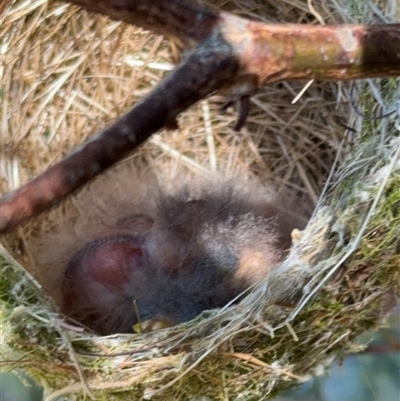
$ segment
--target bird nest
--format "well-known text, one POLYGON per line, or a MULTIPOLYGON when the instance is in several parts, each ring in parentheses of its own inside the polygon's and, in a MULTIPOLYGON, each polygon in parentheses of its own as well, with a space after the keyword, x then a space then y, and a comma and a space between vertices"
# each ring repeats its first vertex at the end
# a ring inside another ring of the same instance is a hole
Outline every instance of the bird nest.
MULTIPOLYGON (((293 233, 293 247, 285 261, 237 304, 222 309, 206 311, 192 321, 149 333, 98 336, 64 320, 55 303, 43 288, 52 272, 42 270, 36 246, 38 239, 55 231, 90 193, 92 186, 1 240, 1 287, 2 369, 28 372, 46 387, 46 401, 67 395, 80 400, 91 394, 94 399, 258 400, 266 398, 287 387, 308 379, 334 358, 362 349, 354 340, 360 333, 376 326, 400 290, 400 141, 399 78, 347 83, 314 83, 301 95, 304 82, 272 84, 252 98, 252 110, 245 128, 238 133, 232 130, 236 116, 234 111, 220 112, 224 99, 215 95, 180 115, 179 130, 155 135, 125 163, 139 171, 147 170, 171 178, 179 171, 194 179, 199 176, 247 177, 282 194, 289 190, 312 216, 305 230, 293 233)), ((32 0, 12 1, 2 6, 2 138, 1 178, 2 192, 14 189, 48 167, 143 98, 180 60, 177 45, 144 30, 89 13, 63 3, 32 0)), ((321 1, 318 5, 298 0, 250 1, 213 2, 225 9, 247 17, 271 21, 304 23, 385 22, 396 19, 396 1, 321 1)), ((120 165, 93 184, 100 189, 120 177, 120 165)))

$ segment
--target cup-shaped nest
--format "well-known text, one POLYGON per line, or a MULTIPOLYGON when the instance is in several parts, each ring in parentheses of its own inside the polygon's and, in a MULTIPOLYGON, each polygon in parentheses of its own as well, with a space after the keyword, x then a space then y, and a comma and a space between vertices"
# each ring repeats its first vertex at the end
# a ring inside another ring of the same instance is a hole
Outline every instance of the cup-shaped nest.
MULTIPOLYGON (((213 399, 257 400, 308 378, 318 368, 346 352, 360 350, 352 341, 359 333, 377 326, 399 293, 400 241, 400 192, 398 88, 399 78, 351 83, 314 83, 295 103, 291 103, 306 83, 300 82, 273 84, 252 98, 249 120, 240 133, 234 132, 235 111, 219 112, 226 99, 215 95, 180 115, 179 130, 154 135, 134 156, 55 208, 1 239, 2 278, 1 283, 2 368, 27 371, 46 387, 48 401, 70 393, 81 399, 89 392, 97 399, 188 400, 201 395, 213 399), (121 304, 126 311, 111 330, 107 323, 121 304), (92 315, 78 307, 92 303, 102 306, 92 315), (123 285, 135 276, 127 291, 123 285)), ((139 101, 179 60, 176 44, 138 28, 106 19, 62 3, 34 0, 9 2, 2 7, 3 107, 1 177, 2 191, 10 191, 41 172, 139 101)), ((347 9, 327 0, 308 8, 302 0, 287 2, 265 1, 223 2, 223 8, 247 17, 282 22, 377 22, 382 15, 391 20, 392 0, 381 2, 379 15, 362 0, 347 9)))

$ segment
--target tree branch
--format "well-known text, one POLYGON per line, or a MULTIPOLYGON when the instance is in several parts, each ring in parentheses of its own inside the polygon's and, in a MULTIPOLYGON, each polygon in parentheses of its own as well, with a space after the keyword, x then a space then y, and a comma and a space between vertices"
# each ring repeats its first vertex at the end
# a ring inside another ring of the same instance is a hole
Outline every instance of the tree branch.
POLYGON ((115 20, 122 21, 147 29, 170 38, 178 39, 184 47, 192 46, 204 40, 217 26, 220 22, 220 11, 196 2, 184 0, 159 0, 155 1, 143 0, 63 0, 91 11, 105 15, 115 20))
MULTIPOLYGON (((198 101, 218 90, 225 89, 234 100, 243 99, 242 104, 263 85, 280 80, 303 79, 351 79, 356 78, 400 76, 400 23, 367 27, 362 25, 322 26, 265 24, 252 21, 182 0, 66 0, 72 3, 126 22, 135 24, 178 39, 186 48, 198 43, 196 48, 171 75, 152 91, 150 95, 114 124, 95 136, 93 140, 24 186, 0 200, 0 234, 10 230, 35 215, 51 207, 135 149, 151 135, 163 127, 174 127, 177 115, 198 101)), ((244 122, 246 114, 244 109, 237 126, 244 122)))
POLYGON ((295 24, 275 25, 250 21, 224 13, 224 22, 220 28, 224 38, 233 48, 245 70, 256 77, 258 87, 274 81, 298 79, 343 80, 361 78, 400 76, 400 24, 393 24, 369 26, 360 25, 317 26, 295 24))
POLYGON ((65 1, 108 16, 113 19, 119 20, 142 27, 167 36, 177 38, 184 45, 194 45, 204 40, 213 33, 219 31, 227 43, 231 45, 234 51, 249 74, 254 74, 257 78, 257 87, 282 79, 350 79, 380 76, 384 77, 400 75, 400 24, 391 24, 370 26, 360 25, 316 26, 300 24, 269 24, 253 21, 211 8, 200 3, 187 0, 160 0, 156 1, 140 0, 63 0, 65 1))
POLYGON ((12 193, 0 199, 0 233, 10 230, 31 217, 57 204, 65 197, 80 187, 138 147, 151 135, 165 126, 176 126, 176 115, 221 87, 230 85, 233 77, 237 77, 239 66, 236 56, 232 56, 232 50, 218 34, 211 37, 200 46, 168 77, 162 82, 142 101, 115 123, 98 134, 94 138, 70 155, 12 193))

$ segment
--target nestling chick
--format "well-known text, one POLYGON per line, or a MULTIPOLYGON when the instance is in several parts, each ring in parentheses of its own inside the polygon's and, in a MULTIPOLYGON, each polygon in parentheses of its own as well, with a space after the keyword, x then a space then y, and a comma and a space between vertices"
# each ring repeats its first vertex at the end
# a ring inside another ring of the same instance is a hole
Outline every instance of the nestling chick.
MULTIPOLYGON (((251 286, 259 282, 284 259, 291 244, 291 231, 296 228, 302 229, 306 223, 303 219, 271 204, 262 189, 249 185, 237 184, 232 180, 185 184, 178 190, 169 191, 153 185, 152 193, 136 200, 128 207, 125 202, 124 210, 130 210, 129 214, 120 216, 110 223, 90 233, 84 242, 69 248, 74 249, 67 257, 66 268, 62 280, 61 310, 67 316, 77 320, 101 334, 133 331, 133 327, 151 330, 156 327, 165 327, 192 319, 204 310, 222 307, 240 295, 251 286)), ((117 202, 108 207, 121 207, 117 202)))

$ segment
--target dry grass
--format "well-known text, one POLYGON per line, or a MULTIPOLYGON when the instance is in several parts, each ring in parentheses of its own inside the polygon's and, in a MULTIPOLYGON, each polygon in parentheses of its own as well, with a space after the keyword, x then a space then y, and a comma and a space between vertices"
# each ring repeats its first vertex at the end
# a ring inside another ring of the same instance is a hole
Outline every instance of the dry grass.
MULTIPOLYGON (((358 348, 350 341, 359 333, 376 324, 379 315, 380 297, 392 282, 395 293, 399 293, 400 239, 400 193, 398 124, 399 115, 372 122, 357 114, 347 101, 350 96, 368 113, 378 115, 397 108, 399 80, 350 83, 314 83, 294 102, 307 82, 281 83, 269 86, 253 98, 250 119, 240 134, 232 131, 236 115, 233 110, 223 114, 218 111, 225 100, 218 96, 205 100, 182 115, 179 130, 156 135, 131 157, 138 169, 152 169, 172 177, 182 169, 192 176, 218 173, 229 176, 239 173, 275 187, 278 192, 288 190, 300 197, 314 217, 306 231, 299 236, 295 249, 279 271, 237 306, 218 312, 209 312, 187 324, 145 335, 129 335, 100 338, 67 326, 56 313, 53 305, 27 277, 19 263, 31 272, 35 262, 30 250, 31 239, 60 220, 69 206, 68 202, 3 239, 5 260, 2 284, 2 306, 5 346, 3 353, 5 367, 28 370, 54 392, 46 400, 51 400, 62 394, 95 394, 96 399, 170 399, 185 400, 197 395, 207 395, 216 400, 258 400, 309 376, 332 356, 358 348), (297 307, 277 306, 280 300, 290 298, 297 295, 297 307), (114 357, 96 357, 91 354, 119 354, 114 357)), ((179 52, 174 43, 140 29, 92 15, 63 3, 29 0, 2 4, 2 57, 1 192, 16 188, 45 169, 143 98, 168 72, 179 59, 179 52)), ((242 1, 214 1, 216 5, 246 17, 274 22, 335 23, 355 21, 367 23, 395 21, 400 10, 395 1, 291 0, 242 1)))
MULTIPOLYGON (((174 44, 144 31, 99 17, 95 17, 62 3, 49 3, 45 1, 16 2, 6 16, 3 28, 4 67, 3 78, 3 115, 2 138, 6 153, 4 158, 3 191, 13 189, 67 154, 75 147, 131 107, 164 77, 178 60, 178 52, 174 44)), ((240 135, 231 130, 237 114, 233 111, 221 115, 219 109, 225 100, 218 97, 211 98, 184 114, 180 120, 181 129, 176 132, 160 134, 148 143, 139 157, 144 164, 157 168, 169 164, 168 169, 172 172, 181 164, 196 175, 217 171, 229 174, 239 169, 247 174, 260 176, 262 180, 273 180, 280 186, 290 186, 303 193, 314 206, 320 189, 343 137, 344 101, 337 99, 338 88, 336 84, 314 84, 294 105, 290 104, 306 83, 283 84, 270 87, 253 99, 252 112, 247 128, 240 135)), ((282 20, 280 14, 297 22, 307 22, 312 19, 304 3, 299 1, 281 5, 278 9, 272 5, 247 2, 239 14, 261 18, 260 10, 271 18, 282 20)), ((224 7, 235 9, 237 4, 228 3, 224 7)))

